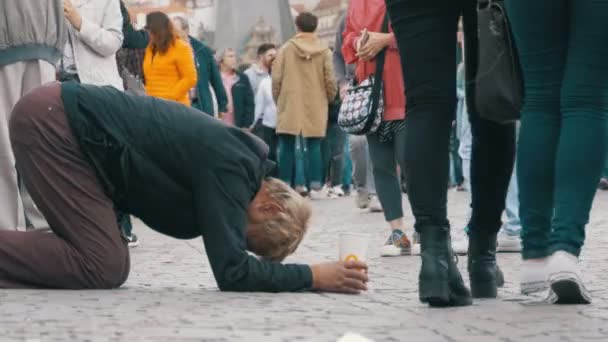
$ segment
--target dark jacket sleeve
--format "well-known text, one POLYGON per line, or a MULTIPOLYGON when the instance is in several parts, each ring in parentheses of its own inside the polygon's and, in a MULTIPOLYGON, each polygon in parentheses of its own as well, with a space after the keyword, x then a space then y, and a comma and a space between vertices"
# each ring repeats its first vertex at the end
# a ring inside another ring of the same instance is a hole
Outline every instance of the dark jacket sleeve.
POLYGON ((240 93, 235 96, 235 102, 238 98, 241 104, 241 109, 240 107, 237 114, 235 109, 235 126, 241 128, 245 128, 250 127, 253 123, 254 116, 255 112, 255 101, 252 87, 249 78, 244 74, 239 74, 239 81, 240 85, 238 91, 240 93))
POLYGON ((127 9, 125 4, 123 0, 121 0, 120 3, 121 12, 123 17, 123 27, 122 29, 124 38, 123 39, 122 47, 130 49, 145 49, 148 45, 149 41, 149 37, 147 31, 143 30, 135 30, 131 23, 130 17, 127 9))
POLYGON ((339 85, 347 82, 349 78, 347 75, 347 69, 343 54, 341 49, 343 41, 343 33, 345 29, 346 13, 340 18, 339 26, 336 33, 335 42, 335 48, 333 52, 333 60, 334 70, 336 75, 336 79, 339 85))
POLYGON ((227 111, 228 101, 227 95, 225 91, 219 68, 213 57, 212 51, 208 48, 208 66, 209 80, 212 87, 213 87, 218 105, 218 109, 219 113, 227 111))
POLYGON ((198 223, 201 227, 206 252, 219 289, 223 291, 280 292, 296 291, 310 289, 312 285, 312 271, 308 265, 284 264, 260 260, 248 254, 245 230, 247 223, 246 212, 251 196, 251 186, 248 182, 246 171, 229 170, 220 168, 213 172, 207 172, 198 179, 206 185, 198 187, 195 197, 198 219, 198 223), (215 174, 221 174, 221 180, 215 174))

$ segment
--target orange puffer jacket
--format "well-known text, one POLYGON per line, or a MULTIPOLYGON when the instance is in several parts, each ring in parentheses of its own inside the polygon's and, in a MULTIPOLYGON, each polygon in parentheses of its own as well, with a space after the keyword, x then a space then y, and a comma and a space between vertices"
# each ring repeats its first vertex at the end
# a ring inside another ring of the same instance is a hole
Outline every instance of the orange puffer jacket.
POLYGON ((144 72, 146 93, 151 96, 179 102, 185 105, 190 105, 189 90, 196 85, 197 77, 193 53, 190 45, 182 40, 178 39, 170 47, 166 53, 153 56, 150 45, 146 50, 143 67, 144 72))

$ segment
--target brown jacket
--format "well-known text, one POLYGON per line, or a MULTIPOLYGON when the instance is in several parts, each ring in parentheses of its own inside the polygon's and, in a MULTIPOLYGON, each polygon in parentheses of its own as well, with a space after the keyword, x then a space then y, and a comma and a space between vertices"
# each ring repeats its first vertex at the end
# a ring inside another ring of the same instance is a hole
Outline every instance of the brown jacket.
POLYGON ((332 62, 332 55, 330 49, 313 33, 299 33, 282 47, 277 56, 272 69, 273 89, 273 94, 278 109, 276 130, 278 134, 301 135, 305 137, 324 137, 326 132, 328 117, 328 104, 335 98, 337 91, 332 62))

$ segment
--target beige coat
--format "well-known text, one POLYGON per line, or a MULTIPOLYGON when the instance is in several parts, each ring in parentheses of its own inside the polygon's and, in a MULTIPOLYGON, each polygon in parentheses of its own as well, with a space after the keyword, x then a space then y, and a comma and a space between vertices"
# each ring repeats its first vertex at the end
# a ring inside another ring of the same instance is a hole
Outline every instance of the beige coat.
POLYGON ((272 74, 272 83, 273 96, 277 104, 277 125, 276 130, 278 134, 301 135, 308 138, 313 137, 325 137, 327 127, 329 102, 334 100, 337 92, 337 88, 333 68, 331 50, 313 33, 299 33, 281 48, 273 65, 272 74))

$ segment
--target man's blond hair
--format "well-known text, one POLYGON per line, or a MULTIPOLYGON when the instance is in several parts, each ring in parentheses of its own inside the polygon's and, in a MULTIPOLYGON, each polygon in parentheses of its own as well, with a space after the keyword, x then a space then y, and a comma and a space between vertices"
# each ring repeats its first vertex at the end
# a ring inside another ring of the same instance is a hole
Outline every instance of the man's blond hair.
POLYGON ((295 251, 305 235, 312 212, 310 202, 304 198, 285 183, 277 179, 270 178, 266 180, 266 184, 270 197, 283 209, 276 216, 266 222, 258 225, 255 230, 256 234, 251 234, 248 238, 249 249, 254 253, 266 259, 277 262, 283 261, 289 255, 295 251))

